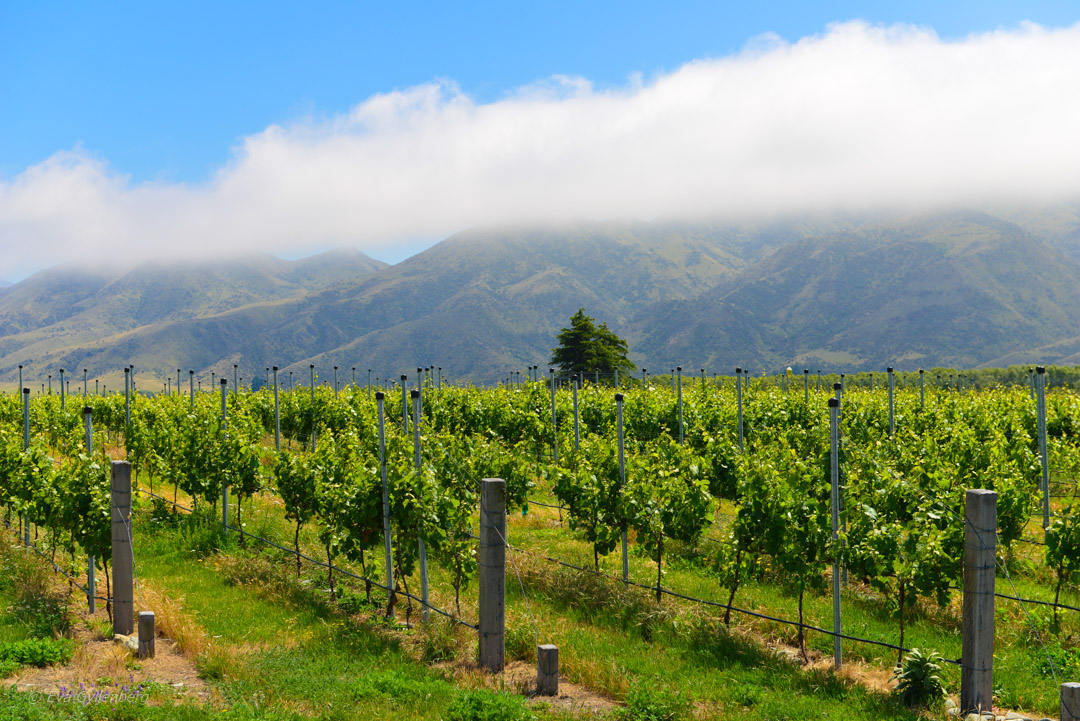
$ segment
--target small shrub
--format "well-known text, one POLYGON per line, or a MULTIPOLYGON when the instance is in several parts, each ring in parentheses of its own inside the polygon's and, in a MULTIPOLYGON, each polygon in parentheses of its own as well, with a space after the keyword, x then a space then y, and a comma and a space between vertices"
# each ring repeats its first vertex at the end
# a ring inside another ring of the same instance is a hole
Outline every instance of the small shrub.
POLYGON ((690 703, 688 699, 676 693, 642 682, 632 687, 626 697, 626 707, 615 710, 615 718, 621 721, 679 721, 688 715, 690 703))
POLYGON ((940 675, 942 658, 938 653, 932 650, 924 652, 918 649, 912 649, 905 658, 902 664, 898 664, 894 671, 892 678, 898 680, 895 692, 906 706, 921 707, 946 695, 940 675))
POLYGON ((524 698, 487 690, 463 691, 453 699, 447 711, 446 721, 534 721, 535 717, 526 706, 524 698))
POLYGON ((70 661, 73 651, 73 642, 67 639, 37 638, 4 643, 0 643, 0 663, 14 663, 20 666, 43 667, 66 663, 70 661))
POLYGON ((343 590, 338 594, 337 601, 339 608, 347 614, 352 615, 358 614, 366 610, 371 610, 377 607, 373 604, 369 604, 364 597, 346 590, 343 590))
POLYGON ((39 638, 51 638, 69 635, 72 627, 68 603, 65 598, 48 594, 36 595, 25 588, 10 609, 15 618, 29 626, 31 636, 39 638))
POLYGON ((1049 678, 1060 675, 1066 678, 1075 678, 1080 676, 1080 647, 1064 648, 1058 642, 1045 645, 1045 651, 1039 654, 1040 660, 1040 670, 1043 676, 1049 678))
POLYGON ((162 498, 151 497, 150 522, 150 528, 155 529, 174 528, 178 526, 180 518, 178 514, 171 503, 162 498))

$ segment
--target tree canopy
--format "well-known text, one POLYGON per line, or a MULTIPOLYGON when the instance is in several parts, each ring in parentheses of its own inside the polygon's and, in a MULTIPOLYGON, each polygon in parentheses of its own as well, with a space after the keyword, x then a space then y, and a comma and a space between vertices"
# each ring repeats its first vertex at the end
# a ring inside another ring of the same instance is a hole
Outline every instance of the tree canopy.
POLYGON ((581 307, 570 319, 570 326, 562 329, 557 336, 558 346, 552 349, 551 364, 564 373, 575 373, 590 372, 613 373, 617 370, 633 371, 636 367, 627 357, 628 347, 626 342, 608 328, 606 322, 597 326, 581 307))

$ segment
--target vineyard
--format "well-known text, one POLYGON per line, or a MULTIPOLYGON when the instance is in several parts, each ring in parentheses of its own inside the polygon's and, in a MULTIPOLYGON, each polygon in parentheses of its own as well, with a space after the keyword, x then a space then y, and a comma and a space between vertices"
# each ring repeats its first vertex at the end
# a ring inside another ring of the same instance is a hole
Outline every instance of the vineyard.
MULTIPOLYGON (((964 567, 965 493, 972 488, 997 492, 995 706, 1056 717, 1060 683, 1080 679, 1080 506, 1075 502, 1080 474, 1080 395, 1056 386, 1037 402, 1034 386, 975 388, 909 380, 901 389, 890 376, 841 380, 705 378, 671 381, 632 379, 513 379, 496 389, 462 388, 431 378, 379 389, 353 384, 236 391, 223 377, 219 393, 95 394, 0 396, 0 498, 10 531, 110 609, 110 461, 126 458, 134 471, 136 572, 166 585, 170 542, 206 547, 184 552, 234 569, 257 558, 271 562, 280 585, 297 580, 310 602, 361 623, 451 639, 440 657, 470 658, 476 643, 480 479, 501 478, 507 483, 507 658, 535 663, 536 644, 558 644, 564 678, 620 705, 610 712, 626 718, 657 680, 676 718, 904 718, 945 715, 940 698, 924 710, 909 710, 883 691, 892 668, 914 649, 938 651, 947 692, 959 692, 960 601, 964 567), (829 671, 834 655, 832 569, 840 567, 844 677, 829 671), (838 531, 833 534, 833 467, 838 478, 838 531), (838 430, 834 442, 828 401, 834 398, 838 430)), ((440 718, 447 701, 399 711, 401 718, 440 718)), ((230 703, 245 699, 244 686, 222 672, 230 703)), ((258 593, 260 574, 240 573, 244 592, 258 593)), ((299 717, 336 717, 316 704, 299 717)), ((585 719, 591 711, 545 711, 585 719)))

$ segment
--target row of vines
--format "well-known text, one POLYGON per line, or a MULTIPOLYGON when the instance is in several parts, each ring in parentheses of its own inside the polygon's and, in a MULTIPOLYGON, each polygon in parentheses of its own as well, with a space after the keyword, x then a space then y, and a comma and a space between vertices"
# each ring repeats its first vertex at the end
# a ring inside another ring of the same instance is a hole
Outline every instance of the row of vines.
MULTIPOLYGON (((924 408, 917 389, 896 395, 896 433, 890 436, 888 399, 883 391, 854 390, 843 397, 841 460, 844 531, 836 547, 831 534, 828 395, 759 388, 744 394, 744 451, 739 452, 736 403, 732 390, 699 384, 678 399, 667 387, 629 390, 623 402, 625 474, 619 470, 615 394, 589 384, 576 395, 566 388, 557 392, 553 427, 550 389, 540 382, 509 389, 424 389, 421 430, 422 464, 416 468, 413 429, 407 429, 403 395, 388 392, 385 403, 386 464, 396 577, 406 590, 423 539, 430 558, 451 571, 457 597, 476 572, 474 529, 481 477, 505 478, 509 509, 525 509, 538 486, 566 509, 568 525, 591 545, 596 569, 626 533, 656 564, 657 601, 664 574, 665 543, 698 544, 706 537, 717 546, 709 561, 730 608, 743 584, 766 567, 781 570, 798 591, 801 618, 803 593, 823 587, 826 567, 839 556, 851 575, 870 584, 899 615, 901 642, 905 612, 924 598, 945 604, 962 574, 964 492, 971 487, 997 490, 1000 543, 1006 553, 1025 536, 1045 540, 1032 517, 1041 502, 1035 406, 1025 388, 999 389, 961 395, 929 389, 924 408), (680 414, 685 441, 678 443, 680 414)), ((366 388, 316 388, 280 394, 281 451, 274 448, 275 410, 272 392, 229 394, 225 424, 216 395, 133 397, 128 425, 122 396, 86 398, 95 427, 94 453, 86 453, 82 409, 72 402, 62 411, 57 397, 34 398, 30 408, 31 444, 24 449, 19 399, 0 397, 0 493, 8 518, 19 517, 45 531, 54 553, 81 551, 108 562, 109 520, 106 448, 124 448, 138 476, 151 486, 167 486, 206 506, 215 506, 227 485, 242 516, 244 501, 259 493, 276 493, 294 527, 298 551, 302 527, 314 523, 328 560, 343 557, 365 568, 384 540, 377 405, 366 388)), ((1075 479, 1080 465, 1080 397, 1064 390, 1048 396, 1049 455, 1056 479, 1075 479)), ((1080 523, 1074 502, 1058 503, 1042 549, 1061 586, 1080 569, 1080 523)))

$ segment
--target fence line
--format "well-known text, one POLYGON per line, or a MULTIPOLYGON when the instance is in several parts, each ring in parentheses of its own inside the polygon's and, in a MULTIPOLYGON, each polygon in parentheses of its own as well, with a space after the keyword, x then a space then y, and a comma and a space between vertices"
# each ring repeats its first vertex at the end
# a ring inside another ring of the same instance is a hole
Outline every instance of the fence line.
MULTIPOLYGON (((859 637, 827 630, 807 623, 781 618, 719 602, 695 597, 664 588, 640 583, 632 580, 624 582, 621 577, 601 572, 538 552, 508 544, 508 548, 524 554, 534 556, 558 565, 607 579, 619 583, 625 583, 643 589, 696 603, 718 608, 728 609, 741 614, 817 632, 833 637, 874 645, 907 653, 912 649, 881 641, 859 637)), ((960 659, 942 659, 947 663, 959 665, 960 659)))
MULTIPOLYGON (((332 566, 333 570, 345 576, 361 581, 388 592, 414 600, 439 614, 470 628, 479 631, 479 626, 468 622, 448 612, 433 605, 429 602, 425 604, 422 599, 408 592, 401 590, 392 589, 379 582, 349 571, 339 566, 332 566)), ((249 533, 233 526, 227 524, 226 529, 238 532, 242 536, 253 539, 274 547, 324 568, 331 568, 330 564, 302 553, 295 549, 291 549, 257 535, 249 533)), ((202 519, 215 526, 220 526, 220 521, 196 514, 192 509, 175 503, 164 497, 150 491, 135 487, 134 492, 141 495, 146 495, 163 500, 170 505, 185 512, 190 516, 202 519)))

